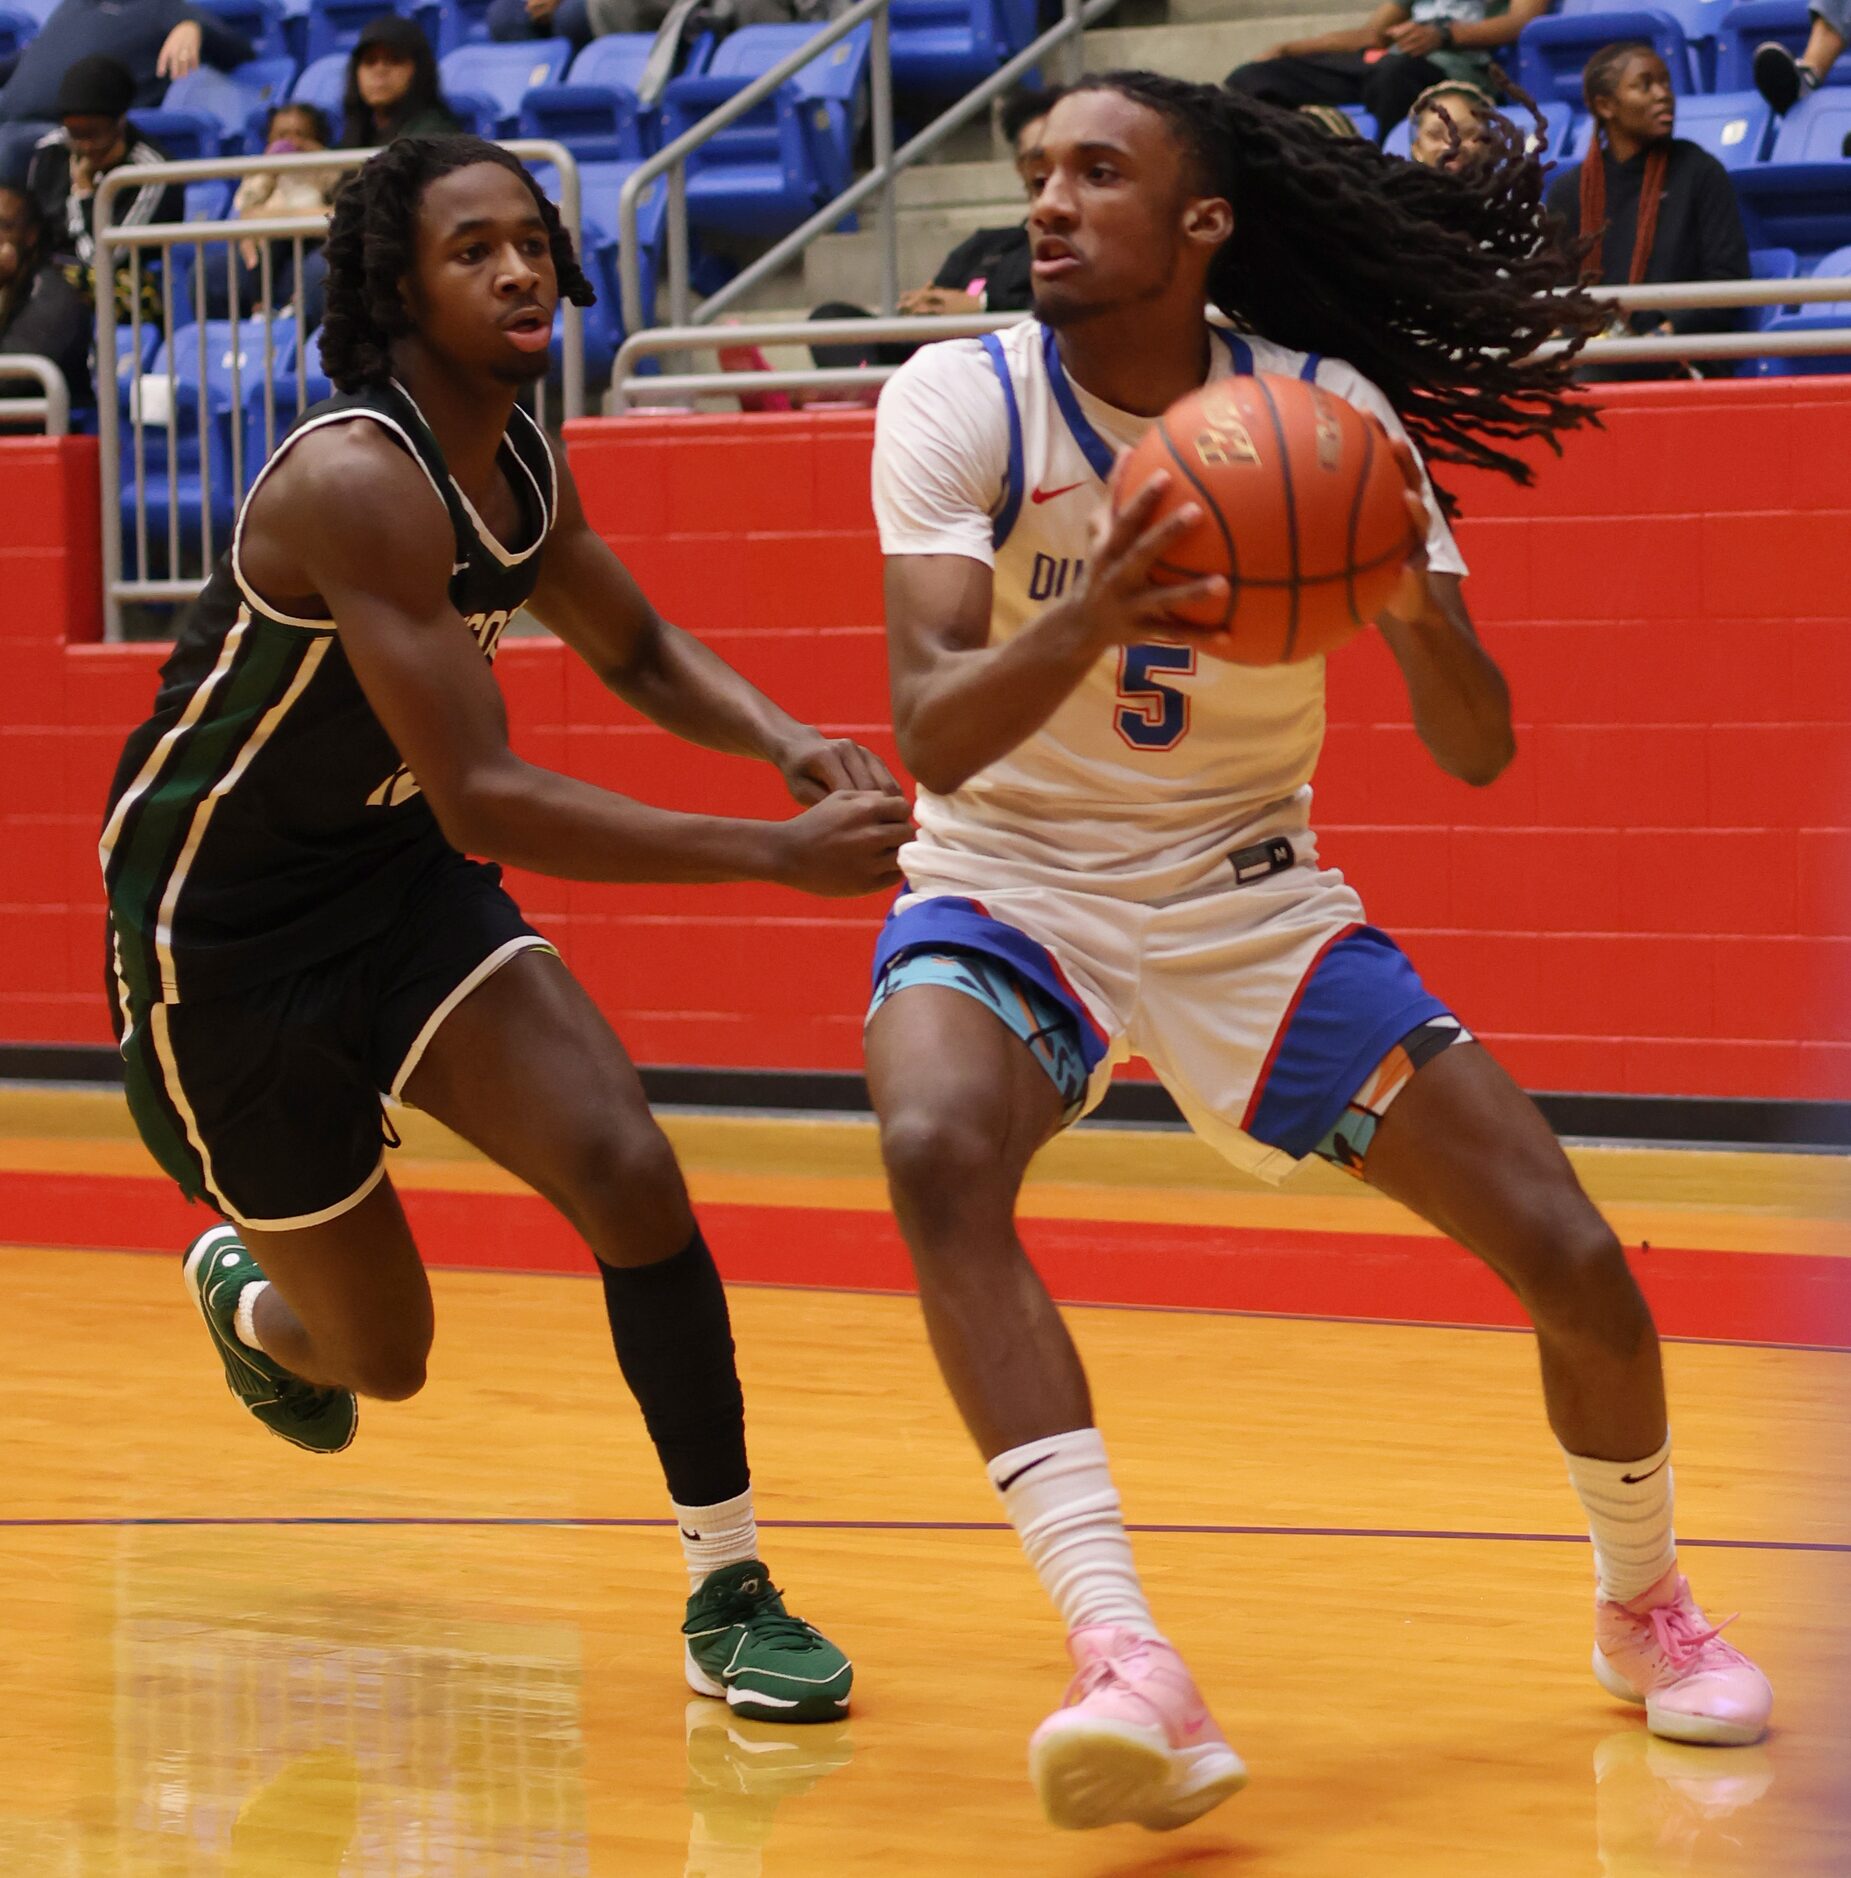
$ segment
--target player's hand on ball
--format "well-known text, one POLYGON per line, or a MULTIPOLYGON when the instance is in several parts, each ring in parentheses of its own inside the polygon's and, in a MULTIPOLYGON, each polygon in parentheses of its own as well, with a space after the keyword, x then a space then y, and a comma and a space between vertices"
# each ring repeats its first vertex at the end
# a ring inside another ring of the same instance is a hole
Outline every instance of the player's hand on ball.
POLYGON ((1190 532, 1202 518, 1200 506, 1189 502, 1155 524, 1151 519, 1170 484, 1166 473, 1154 474, 1116 514, 1104 504, 1094 522, 1085 575, 1072 604, 1091 638, 1101 646, 1142 642, 1157 632, 1184 640, 1208 634, 1175 616, 1181 608, 1198 601, 1218 603, 1226 598, 1227 582, 1220 574, 1185 583, 1156 581, 1152 576, 1168 548, 1190 532))
POLYGON ((1404 498, 1409 516, 1410 547, 1401 578, 1379 616, 1403 622, 1420 619, 1431 609, 1427 579, 1427 537, 1430 520, 1422 473, 1408 444, 1395 439, 1390 446, 1406 487, 1404 498))
POLYGON ((899 798, 902 793, 899 783, 877 755, 849 738, 829 738, 811 730, 780 753, 775 760, 794 799, 807 806, 819 802, 832 793, 847 791, 876 791, 899 798))
POLYGON ((842 790, 830 794, 791 821, 775 825, 779 844, 778 859, 772 877, 782 884, 826 897, 853 897, 892 888, 902 881, 896 853, 912 836, 910 813, 903 797, 877 790, 842 790))

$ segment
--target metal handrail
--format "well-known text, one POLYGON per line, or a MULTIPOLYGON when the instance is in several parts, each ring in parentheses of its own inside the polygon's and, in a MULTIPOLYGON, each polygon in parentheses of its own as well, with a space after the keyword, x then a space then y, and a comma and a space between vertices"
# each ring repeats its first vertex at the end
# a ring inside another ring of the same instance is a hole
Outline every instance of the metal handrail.
MULTIPOLYGON (((170 572, 168 578, 148 578, 141 438, 145 428, 139 366, 130 419, 135 435, 135 534, 142 579, 123 578, 122 421, 117 402, 120 322, 113 283, 120 268, 139 290, 143 252, 168 253, 181 244, 201 251, 190 312, 199 326, 201 380, 206 378, 204 254, 211 244, 257 241, 262 253, 264 311, 250 310, 251 325, 261 328, 263 382, 273 385, 275 308, 271 305, 270 242, 295 241, 295 325, 303 336, 302 244, 327 235, 327 214, 115 226, 112 207, 124 189, 261 175, 352 170, 376 153, 362 148, 258 157, 217 157, 118 167, 99 181, 94 213, 97 278, 107 285, 96 297, 96 365, 106 633, 118 638, 123 600, 173 601, 188 598, 201 588, 204 579, 170 572)), ((558 172, 560 217, 576 240, 581 224, 581 189, 577 160, 565 146, 551 140, 518 139, 501 146, 527 162, 549 162, 558 172)), ((585 402, 582 309, 564 302, 562 393, 566 417, 582 416, 585 402)), ((168 559, 176 564, 181 548, 177 505, 172 498, 177 433, 171 409, 165 425, 168 441, 168 559)), ((177 330, 170 267, 161 271, 162 329, 170 339, 177 330)), ((231 482, 240 497, 247 486, 241 428, 233 424, 231 482)), ((202 506, 202 548, 209 565, 214 547, 209 500, 202 506)), ((264 449, 275 436, 273 391, 265 392, 264 449)), ((231 388, 235 400, 241 391, 242 342, 233 354, 231 388)), ((200 400, 202 476, 210 482, 210 459, 205 450, 206 408, 200 400)), ((303 406, 303 361, 297 350, 296 408, 303 406)), ((143 328, 139 303, 127 315, 132 333, 143 328)), ((243 325, 235 292, 231 316, 243 325)))
POLYGON ((677 326, 708 323, 877 191, 880 196, 881 314, 892 315, 898 298, 897 222, 893 190, 899 173, 930 153, 1050 53, 1077 41, 1086 27, 1112 10, 1119 0, 1063 0, 1063 17, 896 151, 892 149, 891 90, 887 0, 858 0, 836 21, 645 162, 625 181, 619 203, 619 263, 625 332, 643 332, 655 311, 642 305, 638 218, 643 192, 666 171, 669 176, 668 224, 670 320, 677 326), (695 149, 774 93, 783 82, 866 20, 875 22, 871 58, 871 127, 874 162, 867 172, 694 309, 689 305, 686 159, 695 149))
MULTIPOLYGON (((612 391, 620 405, 669 403, 675 399, 724 393, 861 388, 884 382, 897 366, 798 368, 746 374, 719 371, 641 376, 636 369, 642 359, 675 352, 754 344, 926 343, 999 331, 1031 316, 1021 313, 813 320, 790 319, 722 329, 690 324, 632 332, 621 345, 613 368, 612 391)), ((1586 345, 1579 356, 1592 362, 1641 362, 1664 359, 1811 356, 1851 351, 1851 325, 1808 332, 1739 332, 1599 338, 1586 345)), ((1622 308, 1640 306, 1661 310, 1851 301, 1851 276, 1780 281, 1701 282, 1593 289, 1593 296, 1622 308)), ((1560 353, 1567 342, 1551 340, 1537 350, 1541 357, 1560 353)))
POLYGON ((27 380, 37 383, 41 389, 40 397, 0 400, 0 425, 10 425, 15 419, 42 419, 46 436, 63 436, 69 433, 70 400, 68 387, 61 371, 54 361, 41 355, 25 354, 0 354, 0 380, 27 380))

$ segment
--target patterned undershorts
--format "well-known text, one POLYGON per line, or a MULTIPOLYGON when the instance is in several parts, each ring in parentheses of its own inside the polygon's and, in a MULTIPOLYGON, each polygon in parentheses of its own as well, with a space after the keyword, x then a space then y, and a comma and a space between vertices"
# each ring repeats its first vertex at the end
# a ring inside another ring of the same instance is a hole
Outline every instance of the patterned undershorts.
MULTIPOLYGON (((999 961, 979 953, 946 949, 909 952, 894 960, 882 976, 871 1000, 869 1018, 897 991, 917 985, 935 985, 957 990, 985 1005, 1023 1041, 1055 1085, 1064 1102, 1063 1126, 1075 1121, 1083 1110, 1089 1079, 1074 1015, 1040 988, 999 961)), ((1469 1031, 1454 1017, 1440 1016, 1423 1022, 1394 1045, 1349 1101, 1344 1111, 1311 1152, 1359 1178, 1381 1119, 1423 1065, 1456 1044, 1474 1041, 1469 1031)))

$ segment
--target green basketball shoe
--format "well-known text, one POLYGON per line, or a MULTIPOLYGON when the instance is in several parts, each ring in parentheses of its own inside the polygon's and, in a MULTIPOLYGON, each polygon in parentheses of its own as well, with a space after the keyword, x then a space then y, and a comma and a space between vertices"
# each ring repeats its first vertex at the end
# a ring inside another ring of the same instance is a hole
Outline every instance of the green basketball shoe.
POLYGON ((295 1445, 318 1453, 337 1453, 351 1444, 357 1425, 357 1402, 351 1391, 320 1387, 303 1381, 239 1339, 234 1328, 239 1296, 246 1287, 264 1276, 233 1226, 221 1224, 200 1235, 184 1254, 183 1275, 219 1355, 232 1393, 264 1426, 295 1445))
POLYGON ((684 1629, 687 1683, 699 1694, 725 1700, 733 1712, 752 1720, 792 1723, 835 1721, 847 1714, 853 1672, 851 1662, 812 1626, 789 1615, 764 1565, 755 1560, 728 1565, 710 1574, 689 1598, 684 1629))

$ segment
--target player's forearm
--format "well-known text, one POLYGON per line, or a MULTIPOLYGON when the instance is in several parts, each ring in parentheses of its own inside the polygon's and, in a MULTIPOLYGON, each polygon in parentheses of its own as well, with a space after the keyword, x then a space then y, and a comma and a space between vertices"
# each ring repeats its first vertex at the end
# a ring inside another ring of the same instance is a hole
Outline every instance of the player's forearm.
POLYGON ((1382 43, 1381 36, 1373 24, 1361 27, 1330 32, 1286 42, 1279 49, 1282 56, 1293 57, 1370 50, 1382 43))
POLYGON ((700 883, 781 878, 784 824, 690 814, 658 808, 511 758, 456 787, 433 805, 446 836, 465 852, 553 877, 591 881, 700 883))
POLYGON ((1456 21, 1452 23, 1451 46, 1464 50, 1486 50, 1511 44, 1516 41, 1526 21, 1525 17, 1509 13, 1478 21, 1456 21))
POLYGON ((777 761, 781 751, 805 728, 695 637, 666 622, 658 621, 624 670, 608 674, 606 681, 618 696, 662 727, 691 742, 726 753, 777 761))
POLYGON ((1102 652, 1071 606, 1062 604, 1048 610, 1026 629, 1002 645, 945 654, 925 677, 905 687, 896 699, 896 732, 903 762, 920 785, 936 794, 949 794, 1033 735, 1082 681, 1102 652))
POLYGON ((1385 615, 1379 625, 1405 677, 1416 732, 1440 768, 1472 786, 1486 786, 1498 777, 1516 754, 1509 690, 1500 669, 1473 637, 1436 605, 1414 620, 1399 620, 1385 615))

